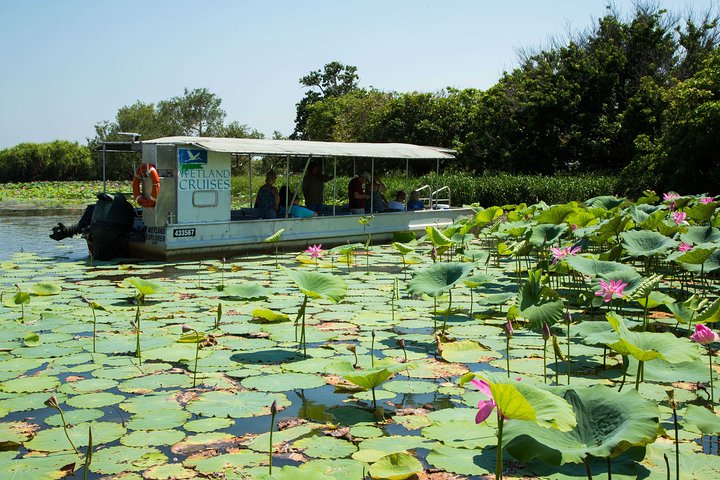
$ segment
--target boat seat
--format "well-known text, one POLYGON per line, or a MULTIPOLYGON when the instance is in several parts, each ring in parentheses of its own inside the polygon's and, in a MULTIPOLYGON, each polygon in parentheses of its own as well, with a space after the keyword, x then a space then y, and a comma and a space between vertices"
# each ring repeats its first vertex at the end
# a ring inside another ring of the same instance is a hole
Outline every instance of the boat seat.
POLYGON ((231 221, 235 221, 250 220, 260 219, 257 210, 253 208, 242 208, 238 210, 231 210, 231 221))

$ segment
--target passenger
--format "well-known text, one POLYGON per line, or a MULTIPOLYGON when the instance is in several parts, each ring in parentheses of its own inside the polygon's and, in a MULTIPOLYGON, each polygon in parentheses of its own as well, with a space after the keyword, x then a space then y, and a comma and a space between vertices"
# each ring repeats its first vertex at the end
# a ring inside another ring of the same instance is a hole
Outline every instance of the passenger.
POLYGON ((394 200, 388 203, 388 210, 393 211, 405 211, 405 207, 406 193, 400 190, 396 192, 394 200))
POLYGON ((277 189, 274 185, 278 175, 272 170, 271 170, 266 173, 265 183, 258 191, 254 207, 257 211, 260 218, 267 219, 272 219, 277 218, 277 210, 279 206, 279 201, 280 197, 277 189))
POLYGON ((299 201, 296 197, 294 201, 288 191, 287 186, 282 186, 279 192, 281 208, 279 210, 279 215, 284 218, 286 211, 286 202, 288 203, 292 202, 293 204, 289 212, 289 217, 298 218, 308 218, 317 217, 318 213, 305 207, 299 205, 299 201))
POLYGON ((324 207, 324 183, 333 179, 333 176, 325 175, 321 172, 320 164, 314 161, 309 164, 307 175, 303 178, 302 189, 307 208, 315 212, 322 211, 324 207))
MULTIPOLYGON (((373 180, 372 207, 372 213, 379 213, 384 211, 387 207, 387 203, 384 197, 384 192, 386 191, 386 187, 381 179, 381 174, 378 172, 373 180)), ((371 213, 368 205, 366 205, 366 213, 371 213)))
POLYGON ((365 214, 366 200, 370 199, 370 195, 366 193, 365 186, 369 181, 371 175, 367 172, 363 172, 357 177, 353 178, 350 182, 348 187, 349 201, 349 207, 352 214, 365 214))
POLYGON ((420 200, 419 191, 415 190, 411 192, 410 199, 407 206, 408 211, 417 210, 424 210, 424 204, 422 200, 420 200))

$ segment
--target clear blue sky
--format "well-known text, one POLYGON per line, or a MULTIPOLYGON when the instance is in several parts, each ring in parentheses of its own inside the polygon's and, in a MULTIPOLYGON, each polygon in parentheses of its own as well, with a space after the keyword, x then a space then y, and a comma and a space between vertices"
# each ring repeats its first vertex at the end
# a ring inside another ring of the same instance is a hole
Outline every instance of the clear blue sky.
MULTIPOLYGON (((304 95, 297 79, 333 60, 357 66, 361 86, 394 91, 436 91, 446 87, 488 89, 506 71, 516 67, 517 49, 545 47, 551 38, 565 39, 568 31, 585 30, 606 11, 607 0, 304 0, 200 0, 0 0, 0 66, 0 149, 25 141, 40 142, 65 139, 82 142, 94 135, 93 125, 103 120, 113 120, 118 108, 140 101, 153 103, 183 94, 183 88, 206 88, 220 97, 229 122, 235 120, 269 135, 276 129, 288 136, 294 127, 295 105, 304 95)), ((711 0, 659 0, 659 4, 675 13, 702 12, 716 4, 711 0)), ((616 6, 625 13, 632 10, 630 2, 616 1, 616 6)))

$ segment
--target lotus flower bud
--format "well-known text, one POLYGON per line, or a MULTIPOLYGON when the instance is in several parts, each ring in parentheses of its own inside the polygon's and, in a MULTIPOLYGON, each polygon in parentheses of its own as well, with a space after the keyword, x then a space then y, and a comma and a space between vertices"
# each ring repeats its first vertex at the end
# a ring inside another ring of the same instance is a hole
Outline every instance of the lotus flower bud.
POLYGON ((503 326, 504 331, 507 338, 510 339, 514 336, 514 331, 511 320, 507 320, 507 321, 503 326))
POLYGON ((543 320, 542 329, 542 336, 544 340, 544 341, 548 341, 552 336, 552 334, 549 325, 545 322, 543 320))
POLYGON ((273 401, 270 407, 271 414, 274 416, 277 412, 277 400, 273 401))
POLYGON ((184 333, 188 333, 194 330, 189 326, 190 325, 184 324, 182 326, 182 332, 184 333))
POLYGON ((351 344, 346 347, 348 351, 353 352, 351 353, 356 353, 356 346, 353 344, 351 344))
POLYGON ((571 312, 566 312, 564 316, 564 318, 566 325, 570 325, 572 322, 572 315, 569 313, 571 312))
POLYGON ((43 403, 48 407, 53 408, 59 410, 60 408, 56 397, 53 395, 47 400, 43 403))
POLYGON ((402 339, 397 340, 397 345, 401 347, 403 349, 405 349, 405 343, 404 339, 400 338, 402 339))
POLYGON ((375 333, 374 330, 371 330, 371 336, 374 340, 375 337, 375 333))

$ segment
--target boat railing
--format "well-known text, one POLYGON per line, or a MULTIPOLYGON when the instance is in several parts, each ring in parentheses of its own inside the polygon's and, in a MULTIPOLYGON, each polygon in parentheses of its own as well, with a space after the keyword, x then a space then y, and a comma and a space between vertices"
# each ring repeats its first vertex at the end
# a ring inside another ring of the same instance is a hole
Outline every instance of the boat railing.
POLYGON ((426 208, 449 208, 451 204, 451 191, 449 186, 444 186, 434 191, 430 185, 423 185, 415 190, 422 195, 418 198, 423 202, 426 208), (440 194, 444 193, 445 191, 447 196, 440 197, 440 194), (424 197, 421 193, 425 192, 424 197))
POLYGON ((446 185, 436 190, 431 193, 431 198, 435 200, 431 203, 436 207, 443 206, 439 208, 449 208, 451 204, 451 191, 450 187, 446 185), (445 197, 440 197, 440 193, 447 192, 445 197))
POLYGON ((431 204, 432 196, 432 190, 430 185, 424 185, 415 189, 420 195, 418 199, 424 203, 425 208, 430 208, 431 204), (426 192, 425 196, 422 195, 423 192, 426 192))

